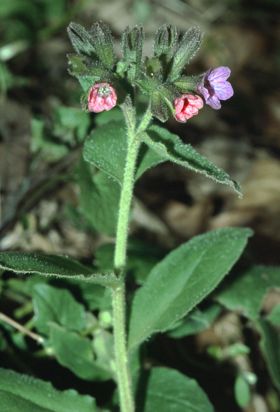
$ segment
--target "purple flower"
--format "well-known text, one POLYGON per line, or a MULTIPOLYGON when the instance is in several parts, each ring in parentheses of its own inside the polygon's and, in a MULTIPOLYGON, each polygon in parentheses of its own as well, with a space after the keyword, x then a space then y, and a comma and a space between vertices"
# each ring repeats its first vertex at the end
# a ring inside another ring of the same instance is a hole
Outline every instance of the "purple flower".
POLYGON ((221 108, 220 100, 226 100, 232 97, 234 93, 231 84, 227 80, 231 74, 231 70, 227 67, 221 66, 214 69, 209 69, 205 74, 203 78, 201 83, 197 87, 198 92, 204 97, 206 104, 210 105, 213 109, 217 110, 221 108))

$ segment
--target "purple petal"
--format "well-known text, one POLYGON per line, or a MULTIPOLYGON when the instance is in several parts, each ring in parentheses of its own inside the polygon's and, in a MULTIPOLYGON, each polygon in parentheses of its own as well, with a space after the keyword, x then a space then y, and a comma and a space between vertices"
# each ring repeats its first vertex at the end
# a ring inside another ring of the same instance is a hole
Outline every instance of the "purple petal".
POLYGON ((221 66, 211 70, 207 77, 210 82, 211 83, 215 83, 216 81, 227 80, 231 73, 231 71, 229 67, 223 66, 221 66))
POLYGON ((210 94, 208 89, 202 85, 199 85, 197 89, 198 91, 204 98, 206 101, 210 96, 210 94))
POLYGON ((221 100, 226 100, 232 97, 234 93, 232 86, 229 81, 225 81, 223 82, 219 82, 215 83, 214 88, 216 96, 221 100))
POLYGON ((218 97, 215 95, 211 96, 208 100, 207 98, 206 104, 207 104, 213 108, 213 109, 218 110, 221 108, 221 104, 218 97))

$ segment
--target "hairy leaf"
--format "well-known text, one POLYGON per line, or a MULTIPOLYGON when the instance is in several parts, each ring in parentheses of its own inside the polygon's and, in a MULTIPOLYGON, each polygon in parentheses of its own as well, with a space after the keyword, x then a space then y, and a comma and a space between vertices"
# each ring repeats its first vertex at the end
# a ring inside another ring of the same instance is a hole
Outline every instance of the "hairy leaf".
POLYGON ((87 395, 80 395, 73 389, 62 391, 56 390, 50 383, 25 375, 17 373, 13 371, 0 368, 0 388, 1 412, 11 412, 15 411, 28 412, 75 412, 79 411, 88 412, 93 412, 97 411, 95 400, 91 397, 87 395))
POLYGON ((204 175, 209 178, 215 181, 229 186, 235 190, 240 195, 240 188, 237 182, 231 179, 229 175, 206 158, 198 153, 191 145, 183 143, 178 136, 159 126, 153 124, 143 135, 143 141, 165 161, 170 161, 191 170, 204 175))
POLYGON ((110 286, 115 284, 116 280, 113 274, 104 274, 94 273, 93 269, 87 267, 74 260, 64 256, 48 255, 40 253, 3 252, 0 252, 0 268, 17 273, 30 274, 34 273, 45 276, 51 276, 59 278, 65 278, 78 279, 99 284, 106 286, 110 286))
POLYGON ((241 254, 247 242, 248 237, 252 234, 251 230, 240 228, 222 228, 193 238, 170 253, 152 269, 144 285, 136 291, 132 306, 129 333, 129 343, 130 349, 137 346, 155 332, 162 332, 168 329, 189 312, 208 295, 212 292, 230 270, 241 254))
MULTIPOLYGON (((86 161, 97 167, 120 184, 122 184, 127 148, 127 141, 125 125, 123 121, 113 121, 95 129, 93 133, 89 136, 84 145, 83 156, 86 161)), ((143 147, 140 151, 138 160, 138 164, 136 172, 136 177, 137 179, 147 170, 157 164, 162 162, 158 155, 149 149, 143 147)))

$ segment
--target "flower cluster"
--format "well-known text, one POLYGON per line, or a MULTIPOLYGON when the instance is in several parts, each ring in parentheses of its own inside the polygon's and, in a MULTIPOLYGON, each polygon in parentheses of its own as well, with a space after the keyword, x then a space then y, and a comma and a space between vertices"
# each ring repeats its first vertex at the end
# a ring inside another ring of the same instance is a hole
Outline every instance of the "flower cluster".
POLYGON ((179 39, 175 28, 168 25, 162 26, 155 35, 154 48, 154 56, 143 59, 142 55, 144 34, 142 27, 127 28, 122 37, 122 58, 118 60, 114 51, 112 38, 109 28, 102 23, 95 23, 89 32, 78 24, 70 23, 68 30, 71 41, 77 54, 69 55, 70 73, 78 78, 85 92, 84 99, 88 111, 97 113, 110 110, 128 94, 132 88, 146 95, 151 105, 152 114, 164 123, 172 114, 178 122, 185 122, 199 113, 205 103, 216 110, 221 108, 221 102, 233 96, 233 89, 228 80, 231 72, 229 68, 223 66, 212 69, 201 75, 195 76, 186 76, 182 74, 186 66, 199 48, 201 40, 201 32, 195 27, 190 29, 179 39))

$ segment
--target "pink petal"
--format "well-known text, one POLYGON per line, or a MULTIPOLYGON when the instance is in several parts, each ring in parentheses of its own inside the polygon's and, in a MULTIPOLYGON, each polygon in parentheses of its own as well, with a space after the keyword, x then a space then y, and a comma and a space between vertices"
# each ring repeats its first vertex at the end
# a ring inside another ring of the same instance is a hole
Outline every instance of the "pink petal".
POLYGON ((181 112, 181 113, 176 114, 175 116, 176 120, 182 123, 185 123, 187 120, 186 116, 181 112))
POLYGON ((176 98, 174 102, 175 110, 176 113, 180 113, 182 110, 184 106, 184 98, 176 98))

